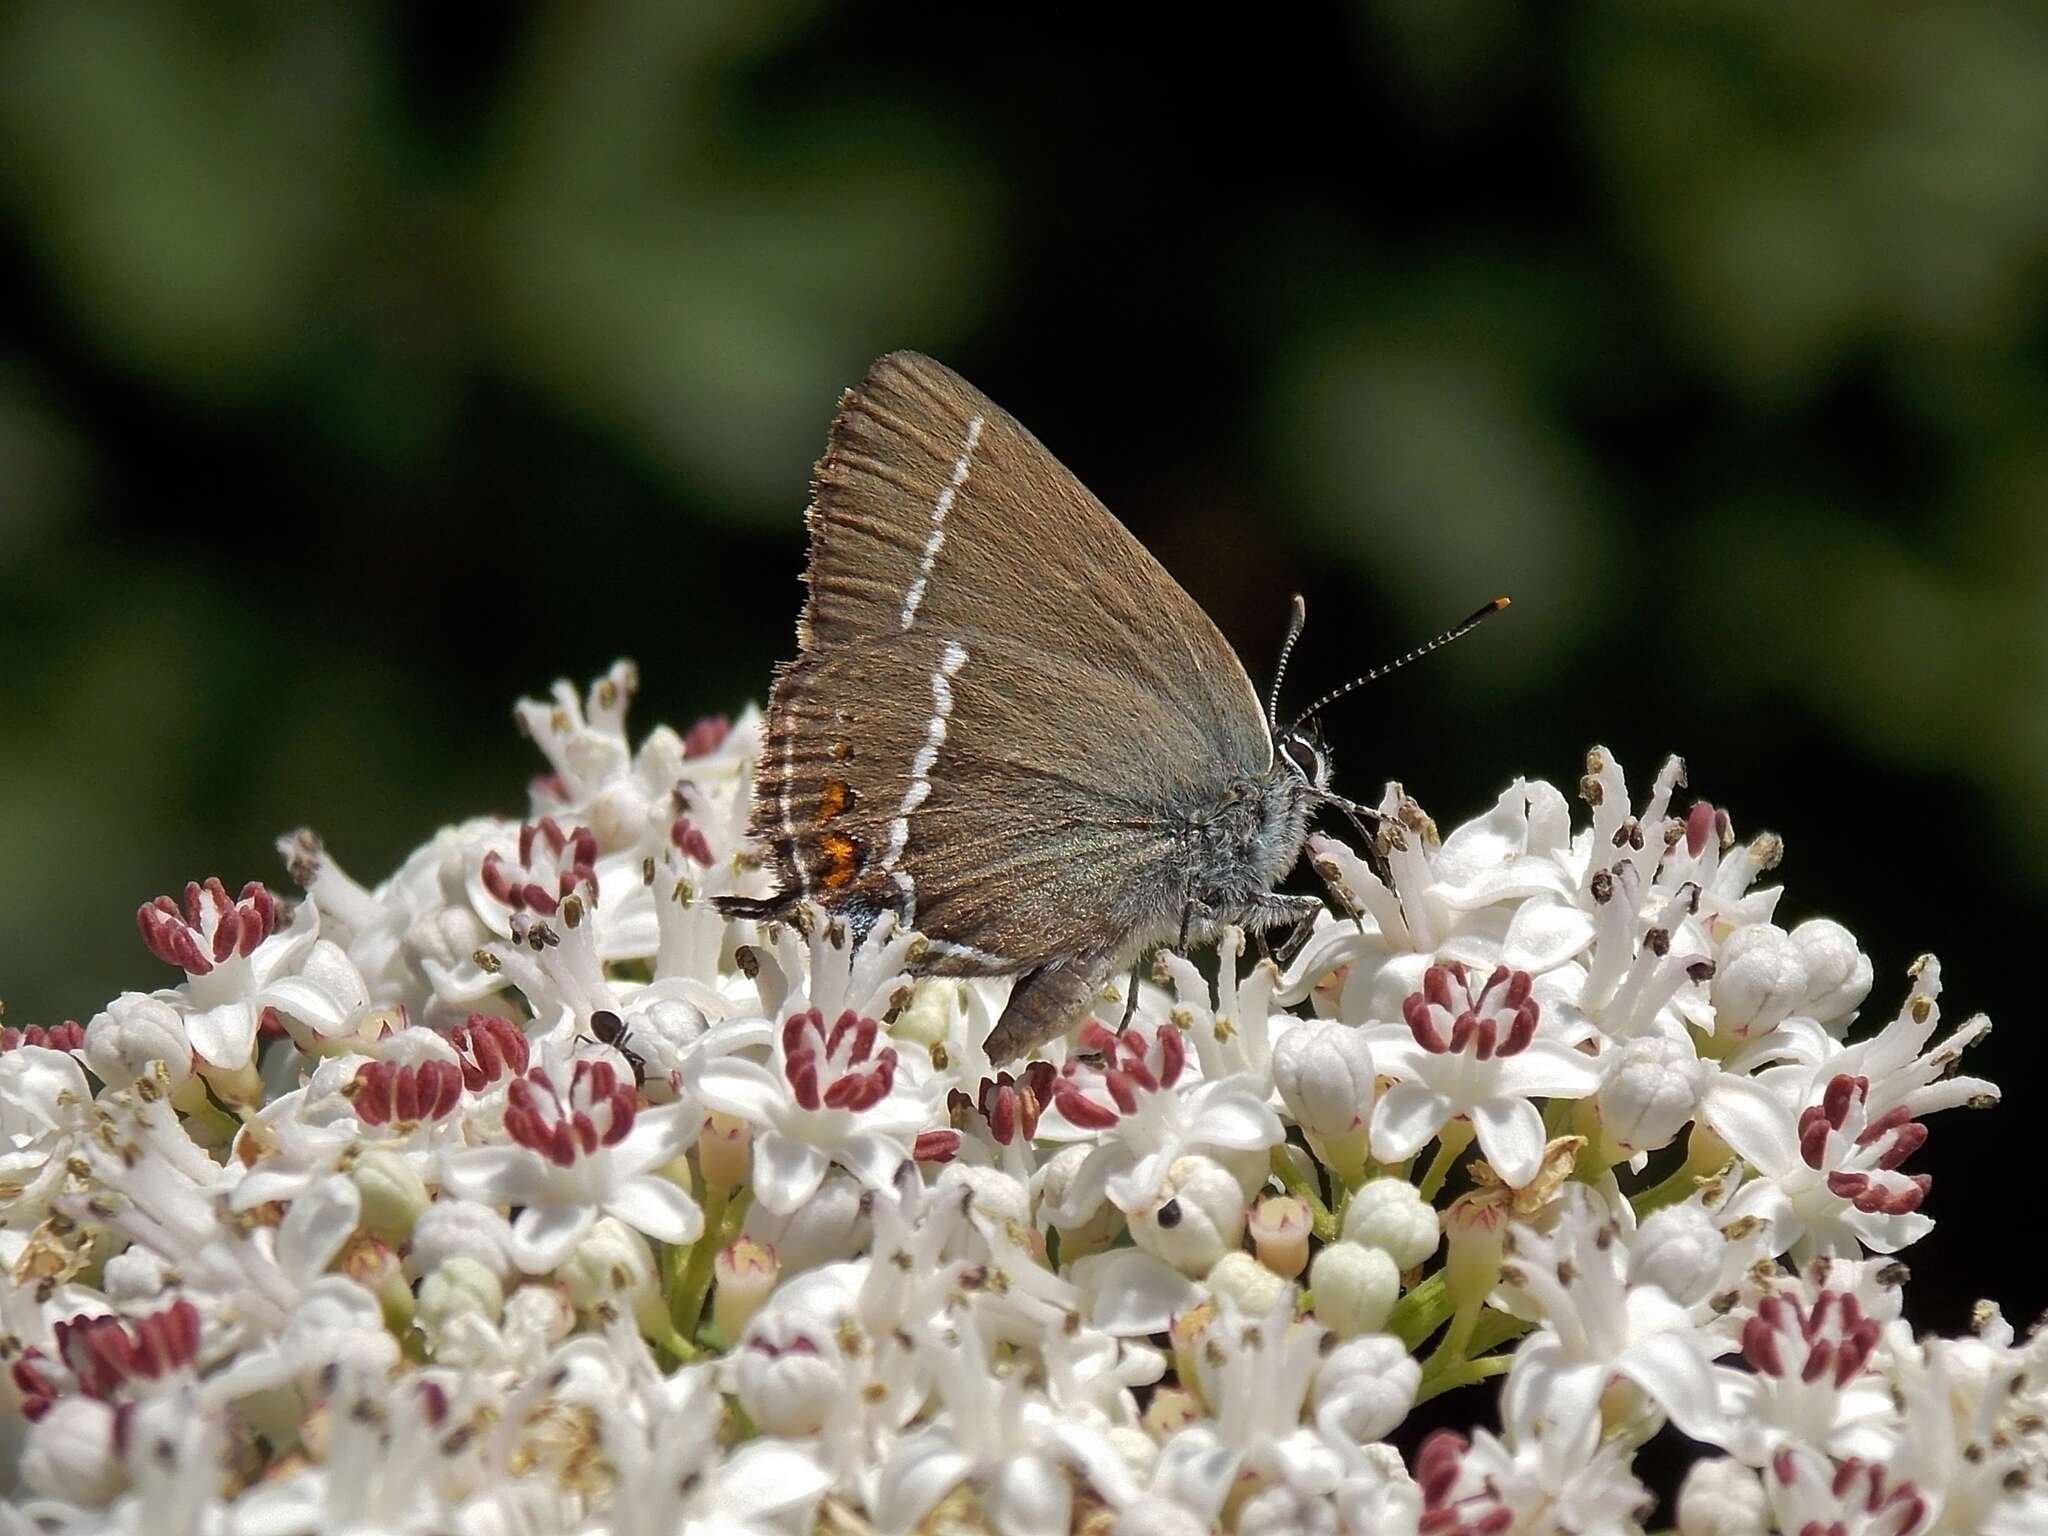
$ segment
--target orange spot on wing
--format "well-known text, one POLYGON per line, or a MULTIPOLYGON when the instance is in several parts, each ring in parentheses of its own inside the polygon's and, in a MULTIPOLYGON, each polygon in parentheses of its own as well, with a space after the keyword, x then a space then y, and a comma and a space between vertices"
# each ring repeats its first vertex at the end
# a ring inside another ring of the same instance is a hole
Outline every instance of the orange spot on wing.
POLYGON ((823 883, 829 891, 841 889, 853 879, 860 861, 861 849, 857 839, 840 832, 825 832, 818 838, 818 846, 824 862, 823 883))
POLYGON ((851 805, 852 795, 847 783, 834 779, 827 779, 823 785, 815 818, 817 824, 822 825, 842 814, 851 805))

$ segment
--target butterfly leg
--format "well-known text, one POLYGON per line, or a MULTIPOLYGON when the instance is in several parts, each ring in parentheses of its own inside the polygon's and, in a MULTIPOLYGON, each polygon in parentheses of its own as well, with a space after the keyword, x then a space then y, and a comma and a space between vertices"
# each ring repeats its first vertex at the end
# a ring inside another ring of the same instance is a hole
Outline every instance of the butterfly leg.
POLYGON ((1108 969, 1101 955, 1090 955, 1046 965, 1021 977, 1013 988, 1006 1006, 984 1045, 992 1063, 998 1064, 1023 1056, 1080 1023, 1098 999, 1108 969))
POLYGON ((1322 901, 1312 896, 1267 893, 1242 917, 1243 924, 1257 934, 1262 953, 1284 966, 1296 954, 1312 932, 1315 917, 1323 908, 1322 901), (1269 950, 1265 936, 1266 930, 1283 927, 1289 931, 1275 953, 1269 950))
POLYGON ((1134 961, 1129 977, 1125 1005, 1119 1027, 1119 1034, 1130 1027, 1136 1010, 1142 969, 1142 961, 1134 961))

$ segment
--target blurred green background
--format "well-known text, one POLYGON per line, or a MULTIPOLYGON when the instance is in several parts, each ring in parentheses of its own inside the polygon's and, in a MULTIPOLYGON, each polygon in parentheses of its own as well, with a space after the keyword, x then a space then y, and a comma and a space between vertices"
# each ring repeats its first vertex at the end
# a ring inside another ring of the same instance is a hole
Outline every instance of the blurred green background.
POLYGON ((1478 809, 1516 771, 1575 782, 1586 745, 1605 741, 1644 784, 1665 751, 1685 753, 1698 791, 1788 838, 1786 915, 1838 914, 1866 939, 1887 1017, 1919 948, 1943 952, 1956 1016, 1987 1007, 2004 1029, 1977 1060, 2020 1104, 1935 1123, 1937 1320, 1988 1287, 2025 1315, 2048 1290, 1983 1272, 1998 1189, 1985 1160, 2017 1158, 2036 1066, 2038 983, 2010 947, 2048 920, 2048 14, 2037 4, 1794 6, 1762 0, 1544 5, 1435 0, 1286 8, 1265 20, 796 3, 214 4, 9 0, 0 16, 0 985, 14 1023, 86 1016, 114 990, 168 980, 133 938, 133 906, 194 876, 281 879, 271 836, 311 822, 354 873, 375 878, 439 822, 485 806, 515 811, 535 758, 510 730, 510 700, 633 654, 648 681, 641 723, 736 706, 791 648, 804 488, 837 394, 881 351, 913 345, 950 360, 1036 429, 1154 548, 1265 675, 1294 588, 1312 599, 1295 686, 1305 697, 1507 590, 1514 614, 1332 718, 1342 783, 1360 797, 1397 775, 1446 822, 1478 809))

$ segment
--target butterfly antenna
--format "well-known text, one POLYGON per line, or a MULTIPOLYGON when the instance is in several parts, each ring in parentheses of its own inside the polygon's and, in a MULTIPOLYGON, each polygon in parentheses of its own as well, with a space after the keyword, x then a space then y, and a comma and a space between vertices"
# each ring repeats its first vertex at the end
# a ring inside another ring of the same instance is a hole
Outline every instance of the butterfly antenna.
POLYGON ((1510 599, 1503 596, 1494 599, 1456 625, 1393 661, 1376 668, 1328 692, 1295 717, 1284 730, 1276 733, 1276 739, 1292 734, 1329 705, 1358 688, 1399 670, 1470 632, 1486 619, 1510 605, 1510 599))
POLYGON ((1305 627, 1306 615, 1305 599, 1298 593, 1293 596, 1290 624, 1281 648, 1267 702, 1267 721, 1278 739, 1278 708, 1282 685, 1292 653, 1305 627))

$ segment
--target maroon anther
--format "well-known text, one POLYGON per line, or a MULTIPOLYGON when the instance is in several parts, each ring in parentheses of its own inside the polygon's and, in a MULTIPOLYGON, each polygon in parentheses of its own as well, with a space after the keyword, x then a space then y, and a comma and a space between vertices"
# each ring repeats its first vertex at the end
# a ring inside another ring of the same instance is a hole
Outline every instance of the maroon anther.
POLYGON ((1186 1045, 1178 1028, 1168 1022, 1149 1035, 1134 1026, 1115 1033, 1091 1018, 1076 1036, 1083 1051, 1102 1055, 1102 1066, 1085 1068, 1077 1057, 1071 1056, 1055 1078, 1049 1064, 1035 1062, 1030 1072, 1043 1072, 1051 1101, 1072 1124, 1085 1129, 1106 1129, 1123 1116, 1137 1112, 1139 1095, 1168 1091, 1178 1082, 1186 1063, 1186 1045), (1086 1089, 1099 1086, 1109 1103, 1089 1097, 1086 1089), (1083 1070, 1092 1075, 1084 1084, 1083 1070))
POLYGON ((45 1355, 40 1347, 30 1346, 12 1363, 10 1376, 21 1399, 20 1407, 23 1417, 31 1423, 40 1420, 54 1402, 60 1390, 44 1371, 45 1355))
POLYGON ((1859 1507, 1867 1515, 1882 1519, 1863 1528, 1873 1536, 1909 1536, 1920 1529, 1928 1514, 1927 1502, 1910 1479, 1891 1484, 1882 1465, 1851 1457, 1837 1464, 1830 1487, 1835 1497, 1849 1508, 1859 1507))
POLYGON ((708 867, 715 862, 715 856, 708 838, 687 816, 677 816, 673 823, 670 832, 670 840, 674 847, 700 866, 708 867))
POLYGON ((194 976, 205 976, 217 965, 237 955, 247 956, 274 930, 277 914, 274 900, 261 882, 248 882, 237 898, 230 899, 220 879, 211 876, 204 882, 189 882, 185 889, 183 910, 168 896, 161 896, 137 909, 137 925, 145 945, 155 957, 194 976))
POLYGON ((509 1084, 503 1124, 509 1137, 562 1167, 572 1166, 580 1156, 592 1155, 600 1146, 616 1146, 629 1132, 636 1117, 637 1095, 631 1082, 623 1082, 609 1062, 584 1059, 576 1061, 567 1095, 561 1094, 543 1068, 535 1068, 509 1084))
POLYGON ((79 1317, 54 1325, 56 1351, 85 1394, 105 1401, 130 1380, 156 1380, 194 1361, 200 1337, 200 1315, 192 1303, 181 1298, 166 1309, 129 1322, 115 1316, 79 1317))
POLYGON ((437 1427, 445 1421, 450 1407, 450 1401, 446 1389, 437 1382, 430 1380, 422 1380, 418 1384, 422 1410, 429 1425, 437 1427))
POLYGON ((813 1008, 790 1016, 784 1023, 781 1039, 784 1075, 800 1108, 808 1110, 827 1108, 861 1112, 876 1106, 892 1091, 899 1059, 893 1046, 874 1052, 880 1025, 848 1008, 827 1030, 820 1010, 813 1008))
POLYGON ((1497 1536, 1511 1527, 1514 1516, 1488 1488, 1461 1499, 1454 1497, 1462 1475, 1462 1464, 1470 1445, 1466 1438, 1449 1430, 1436 1430, 1426 1437, 1416 1452, 1414 1477, 1423 1498, 1423 1511, 1417 1528, 1421 1536, 1497 1536))
POLYGON ((1895 1169, 1924 1144, 1928 1134, 1925 1126, 1911 1119, 1909 1111, 1903 1105, 1895 1107, 1871 1122, 1857 1138, 1857 1145, 1863 1147, 1883 1144, 1877 1165, 1884 1170, 1895 1169))
POLYGON ((1403 1000, 1403 1018, 1419 1046, 1433 1054, 1469 1053, 1479 1060, 1518 1055, 1532 1043, 1541 1013, 1532 993, 1533 979, 1529 973, 1497 966, 1482 986, 1475 987, 1464 965, 1452 961, 1426 970, 1422 988, 1403 1000))
POLYGON ((717 751, 730 735, 731 726, 729 718, 723 715, 701 717, 690 726, 683 736, 683 752, 686 760, 705 757, 717 751))
POLYGON ((75 1021, 49 1026, 31 1025, 20 1028, 10 1027, 0 1028, 0 1054, 25 1045, 67 1052, 82 1050, 84 1045, 84 1028, 75 1021))
POLYGON ((457 1107, 464 1084, 464 1070, 453 1063, 431 1060, 401 1067, 387 1061, 371 1061, 358 1070, 348 1089, 357 1119, 365 1124, 412 1123, 443 1118, 457 1107))
POLYGON ((1033 1061, 1023 1070, 1021 1081, 1009 1072, 999 1072, 994 1079, 984 1078, 979 1083, 977 1105, 998 1144, 1007 1146, 1021 1133, 1027 1142, 1035 1136, 1040 1115, 1053 1098, 1058 1080, 1058 1072, 1049 1061, 1033 1061))
POLYGON ((960 1133, 954 1130, 931 1130, 919 1134, 913 1143, 912 1154, 914 1160, 921 1163, 946 1163, 952 1161, 959 1151, 962 1139, 960 1133))
POLYGON ((508 1075, 516 1077, 526 1073, 530 1060, 530 1049, 527 1039, 517 1025, 504 1018, 482 1013, 472 1013, 464 1023, 456 1025, 449 1031, 449 1041, 458 1054, 463 1085, 474 1093, 508 1075))
POLYGON ((1685 835, 1688 853, 1696 859, 1705 851, 1711 842, 1717 841, 1716 813, 1712 805, 1705 801, 1698 801, 1691 808, 1685 821, 1685 835))
POLYGON ((551 916, 558 910, 561 899, 583 889, 587 899, 594 899, 597 883, 594 866, 599 853, 595 834, 586 826, 566 833, 552 817, 542 817, 538 822, 522 824, 517 843, 517 867, 510 864, 495 849, 486 854, 479 875, 487 894, 510 909, 551 916))
POLYGON ((1881 1332, 1880 1323, 1864 1314, 1852 1293, 1821 1291, 1810 1310, 1783 1296, 1766 1296, 1742 1330, 1741 1349, 1744 1359, 1758 1374, 1782 1379, 1793 1378, 1809 1383, 1826 1379, 1839 1389, 1861 1374, 1878 1344, 1881 1332))

